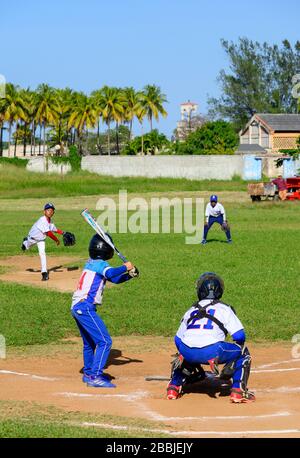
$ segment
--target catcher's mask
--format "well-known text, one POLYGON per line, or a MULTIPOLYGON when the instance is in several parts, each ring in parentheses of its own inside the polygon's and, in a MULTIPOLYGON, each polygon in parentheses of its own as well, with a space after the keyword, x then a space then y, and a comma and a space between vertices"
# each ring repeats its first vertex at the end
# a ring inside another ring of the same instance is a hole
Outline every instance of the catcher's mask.
POLYGON ((212 272, 204 272, 198 279, 196 283, 196 287, 197 293, 199 300, 208 299, 219 299, 222 297, 224 290, 224 283, 222 279, 216 274, 212 272))
MULTIPOLYGON (((97 234, 95 234, 90 241, 89 248, 89 254, 91 259, 98 259, 107 260, 112 258, 114 254, 114 251, 112 247, 108 244, 97 234)), ((111 237, 107 234, 111 241, 112 241, 111 237)))

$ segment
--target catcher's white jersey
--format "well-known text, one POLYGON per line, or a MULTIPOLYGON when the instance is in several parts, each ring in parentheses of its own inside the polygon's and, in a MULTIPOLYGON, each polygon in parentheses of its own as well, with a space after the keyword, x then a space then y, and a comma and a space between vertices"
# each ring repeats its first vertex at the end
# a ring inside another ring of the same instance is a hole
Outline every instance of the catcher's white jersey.
MULTIPOLYGON (((201 348, 216 343, 220 341, 224 341, 226 336, 217 324, 207 318, 198 319, 194 318, 188 322, 189 319, 194 317, 198 313, 198 308, 193 306, 185 314, 176 335, 180 338, 185 345, 192 347, 201 348)), ((224 326, 231 335, 244 328, 243 325, 230 307, 219 302, 206 309, 207 313, 217 318, 224 326)), ((203 307, 214 301, 206 299, 199 302, 202 307, 203 307)))
POLYGON ((56 226, 52 223, 50 218, 48 218, 44 215, 45 216, 40 217, 38 221, 36 221, 30 230, 28 236, 29 239, 32 239, 36 241, 42 241, 46 239, 46 233, 50 231, 54 232, 58 231, 57 230, 56 226))
POLYGON ((216 207, 212 207, 211 203, 208 203, 206 207, 206 213, 205 211, 206 220, 208 220, 209 216, 216 217, 223 215, 224 221, 226 221, 226 215, 225 210, 222 204, 218 203, 214 206, 216 207))

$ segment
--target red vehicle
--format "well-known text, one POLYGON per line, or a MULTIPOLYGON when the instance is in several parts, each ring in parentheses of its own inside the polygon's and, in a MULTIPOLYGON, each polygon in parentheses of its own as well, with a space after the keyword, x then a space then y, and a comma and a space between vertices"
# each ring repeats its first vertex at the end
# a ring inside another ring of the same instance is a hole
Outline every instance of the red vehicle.
POLYGON ((286 199, 289 200, 300 200, 300 176, 296 176, 298 177, 288 178, 286 180, 288 191, 286 199))

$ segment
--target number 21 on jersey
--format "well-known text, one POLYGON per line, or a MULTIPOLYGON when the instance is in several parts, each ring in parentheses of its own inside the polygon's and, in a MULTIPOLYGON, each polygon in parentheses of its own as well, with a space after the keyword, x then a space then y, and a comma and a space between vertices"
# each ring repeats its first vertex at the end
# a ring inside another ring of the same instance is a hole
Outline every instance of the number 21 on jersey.
MULTIPOLYGON (((201 327, 201 325, 199 324, 195 324, 198 320, 199 322, 199 318, 197 318, 198 310, 195 310, 191 313, 190 318, 191 319, 192 319, 191 323, 187 326, 187 329, 200 329, 201 327)), ((214 328, 213 327, 212 320, 208 319, 206 323, 207 324, 204 324, 202 329, 210 330, 214 328)), ((216 310, 214 309, 209 309, 207 312, 209 315, 214 316, 216 310)))

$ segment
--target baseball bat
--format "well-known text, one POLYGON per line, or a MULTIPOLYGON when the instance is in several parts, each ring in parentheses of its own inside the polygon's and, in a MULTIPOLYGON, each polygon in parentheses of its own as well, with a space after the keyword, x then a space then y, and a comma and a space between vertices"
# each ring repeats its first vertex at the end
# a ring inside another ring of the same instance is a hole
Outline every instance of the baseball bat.
POLYGON ((117 254, 124 263, 127 262, 127 258, 118 250, 102 228, 91 214, 87 208, 81 212, 81 215, 85 220, 95 231, 117 254))

